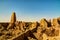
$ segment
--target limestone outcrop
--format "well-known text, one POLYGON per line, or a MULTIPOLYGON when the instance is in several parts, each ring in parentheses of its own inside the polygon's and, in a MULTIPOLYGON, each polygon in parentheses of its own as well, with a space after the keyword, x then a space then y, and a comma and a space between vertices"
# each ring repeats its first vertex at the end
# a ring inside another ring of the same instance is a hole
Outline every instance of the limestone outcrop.
POLYGON ((60 17, 51 19, 49 20, 44 19, 46 18, 41 19, 40 22, 35 21, 37 22, 26 22, 20 21, 16 21, 16 16, 15 12, 13 12, 11 18, 11 19, 9 23, 0 23, 0 40, 60 40, 60 17))

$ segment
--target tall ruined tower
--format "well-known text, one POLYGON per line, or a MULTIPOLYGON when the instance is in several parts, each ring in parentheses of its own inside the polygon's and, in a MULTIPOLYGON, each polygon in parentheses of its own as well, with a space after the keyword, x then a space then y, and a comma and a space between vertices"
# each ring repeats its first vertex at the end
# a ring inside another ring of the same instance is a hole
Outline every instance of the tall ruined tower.
POLYGON ((13 12, 11 18, 10 23, 15 23, 16 21, 16 16, 15 12, 13 12))

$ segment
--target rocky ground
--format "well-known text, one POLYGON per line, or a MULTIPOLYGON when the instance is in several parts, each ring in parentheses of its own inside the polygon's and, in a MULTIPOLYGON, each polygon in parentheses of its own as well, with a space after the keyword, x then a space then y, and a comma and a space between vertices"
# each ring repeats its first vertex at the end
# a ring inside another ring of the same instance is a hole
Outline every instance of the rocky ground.
POLYGON ((47 20, 43 18, 43 19, 40 20, 40 22, 22 22, 18 21, 12 24, 10 23, 6 28, 0 24, 0 40, 60 40, 60 18, 58 18, 51 20, 47 21, 47 20))

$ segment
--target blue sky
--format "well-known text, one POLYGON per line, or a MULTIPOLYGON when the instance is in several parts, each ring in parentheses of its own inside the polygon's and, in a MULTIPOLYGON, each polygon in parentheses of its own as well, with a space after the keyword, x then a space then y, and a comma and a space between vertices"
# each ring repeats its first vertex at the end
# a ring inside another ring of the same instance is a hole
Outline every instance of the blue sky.
POLYGON ((15 11, 17 18, 17 20, 22 21, 20 20, 25 21, 38 21, 42 18, 50 19, 51 18, 59 17, 60 15, 60 1, 58 0, 0 0, 0 22, 5 21, 3 22, 8 21, 9 21, 10 17, 13 11, 14 13, 15 11))

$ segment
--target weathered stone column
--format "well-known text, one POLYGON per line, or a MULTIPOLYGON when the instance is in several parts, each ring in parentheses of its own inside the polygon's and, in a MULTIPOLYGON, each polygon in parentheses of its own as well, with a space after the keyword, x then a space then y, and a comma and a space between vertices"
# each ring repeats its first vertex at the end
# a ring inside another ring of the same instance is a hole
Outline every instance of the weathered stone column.
POLYGON ((16 21, 16 16, 15 12, 13 12, 11 18, 10 23, 15 23, 16 21))
POLYGON ((7 28, 7 29, 12 28, 14 28, 16 20, 16 15, 14 11, 11 16, 10 23, 7 28))

